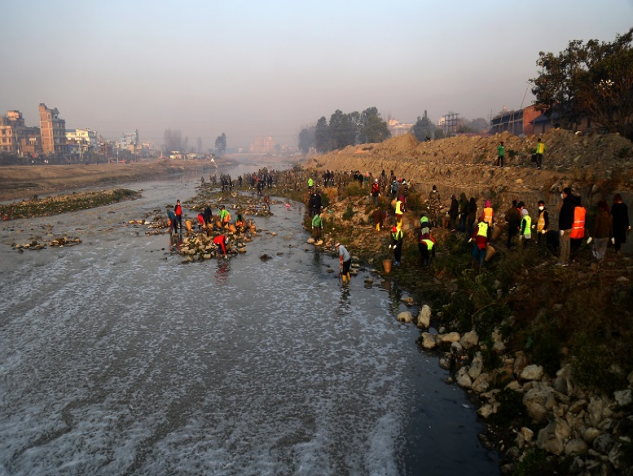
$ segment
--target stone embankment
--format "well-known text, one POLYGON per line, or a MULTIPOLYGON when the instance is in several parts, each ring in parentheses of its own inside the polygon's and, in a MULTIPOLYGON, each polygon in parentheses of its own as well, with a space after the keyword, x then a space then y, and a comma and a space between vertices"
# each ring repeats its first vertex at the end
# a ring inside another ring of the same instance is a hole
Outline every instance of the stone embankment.
MULTIPOLYGON (((552 377, 547 375, 542 366, 529 364, 529 357, 522 351, 504 355, 506 344, 498 328, 492 334, 493 350, 503 355, 502 366, 486 373, 481 351, 486 349, 475 330, 461 334, 440 329, 438 334, 431 330, 432 309, 424 304, 416 317, 409 310, 398 314, 398 321, 416 323, 421 330, 420 344, 424 349, 440 351, 439 366, 454 371, 454 381, 481 402, 477 413, 485 419, 490 419, 500 408, 499 398, 503 393, 505 401, 512 400, 521 402, 531 424, 512 429, 499 449, 505 454, 507 464, 501 468, 505 474, 511 473, 527 452, 536 448, 551 455, 570 458, 569 474, 630 474, 630 469, 622 455, 631 449, 630 430, 633 426, 633 418, 630 411, 633 401, 633 371, 627 377, 628 387, 614 391, 610 396, 600 392, 589 391, 576 383, 571 364, 566 364, 552 377), (498 382, 507 382, 501 389, 498 382), (511 391, 514 398, 507 396, 511 391)), ((453 377, 449 377, 447 383, 453 383, 453 377)))

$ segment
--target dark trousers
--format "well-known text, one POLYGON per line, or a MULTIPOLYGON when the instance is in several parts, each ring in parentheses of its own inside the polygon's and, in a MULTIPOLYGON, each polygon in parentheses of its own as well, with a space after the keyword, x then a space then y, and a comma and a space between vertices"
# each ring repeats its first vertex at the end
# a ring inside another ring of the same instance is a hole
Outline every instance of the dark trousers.
POLYGON ((543 158, 543 154, 535 154, 536 156, 536 165, 538 169, 541 169, 542 167, 543 158))
POLYGON ((504 165, 504 156, 498 156, 497 162, 496 165, 499 166, 503 167, 504 165))
POLYGON ((518 234, 518 230, 513 227, 508 227, 508 233, 507 248, 511 248, 513 238, 518 234))
POLYGON ((394 258, 397 263, 400 263, 401 259, 402 249, 402 244, 397 244, 394 250, 394 258))

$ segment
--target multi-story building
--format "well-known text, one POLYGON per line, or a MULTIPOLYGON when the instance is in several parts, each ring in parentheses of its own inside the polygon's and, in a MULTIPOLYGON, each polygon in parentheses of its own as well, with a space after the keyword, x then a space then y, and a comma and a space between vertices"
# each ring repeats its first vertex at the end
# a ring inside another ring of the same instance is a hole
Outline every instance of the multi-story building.
POLYGON ((507 110, 504 105, 503 109, 499 114, 492 118, 490 124, 491 126, 490 133, 498 133, 506 131, 518 136, 526 135, 530 135, 534 133, 534 121, 540 114, 533 105, 517 110, 507 110))
POLYGON ((98 148, 99 144, 98 135, 96 131, 89 129, 67 129, 65 134, 67 143, 72 143, 84 145, 88 149, 94 149, 98 148))
POLYGON ((59 118, 59 112, 56 108, 52 109, 47 108, 44 103, 40 103, 39 107, 40 123, 42 149, 45 154, 67 154, 65 127, 65 120, 59 118))
POLYGON ((275 144, 272 136, 268 136, 264 138, 260 136, 255 138, 253 143, 250 147, 250 153, 273 153, 275 150, 275 144))

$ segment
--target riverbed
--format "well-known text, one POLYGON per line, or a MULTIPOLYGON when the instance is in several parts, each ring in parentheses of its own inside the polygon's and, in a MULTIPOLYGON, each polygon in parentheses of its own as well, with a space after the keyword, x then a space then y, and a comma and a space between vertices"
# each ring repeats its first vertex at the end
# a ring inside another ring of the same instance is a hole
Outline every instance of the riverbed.
POLYGON ((64 215, 3 223, 0 233, 0 475, 79 474, 360 475, 404 475, 499 474, 496 454, 481 447, 476 435, 482 431, 475 408, 458 387, 443 383, 449 373, 439 368, 435 357, 417 349, 417 328, 396 322, 397 313, 407 308, 399 301, 404 292, 364 267, 346 288, 329 269, 339 270, 335 255, 315 252, 301 226, 303 205, 273 206, 273 217, 254 219, 262 233, 249 244, 245 255, 182 265, 182 257, 169 252, 169 235, 146 236, 142 227, 127 223, 153 210, 195 195, 195 180, 139 183, 126 187, 144 191, 142 199, 64 215), (52 230, 55 235, 68 234, 83 239, 79 246, 17 253, 10 243, 52 230), (268 261, 259 260, 263 253, 273 257, 268 261))

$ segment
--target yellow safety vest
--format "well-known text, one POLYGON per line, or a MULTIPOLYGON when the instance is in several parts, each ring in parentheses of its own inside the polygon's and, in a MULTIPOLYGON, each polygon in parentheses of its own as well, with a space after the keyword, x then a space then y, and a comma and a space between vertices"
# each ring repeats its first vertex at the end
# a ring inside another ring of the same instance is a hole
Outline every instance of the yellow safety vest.
POLYGON ((540 211, 539 216, 539 218, 537 224, 537 229, 539 232, 545 229, 545 220, 544 216, 545 210, 542 211, 540 211))
POLYGON ((487 222, 483 221, 485 222, 480 222, 478 225, 478 229, 477 236, 483 236, 487 237, 488 231, 488 226, 487 222))
POLYGON ((428 250, 432 250, 432 249, 434 245, 433 241, 428 239, 423 239, 422 242, 426 244, 428 250))
POLYGON ((398 241, 399 239, 403 237, 403 233, 401 229, 397 229, 399 230, 395 233, 392 232, 392 238, 395 240, 393 241, 398 241))
POLYGON ((524 233, 523 233, 526 238, 531 238, 531 217, 528 215, 524 215, 526 216, 523 216, 522 220, 525 221, 525 226, 524 233))
POLYGON ((395 213, 398 214, 402 215, 403 213, 401 207, 402 207, 402 203, 399 199, 396 203, 395 209, 395 213))

